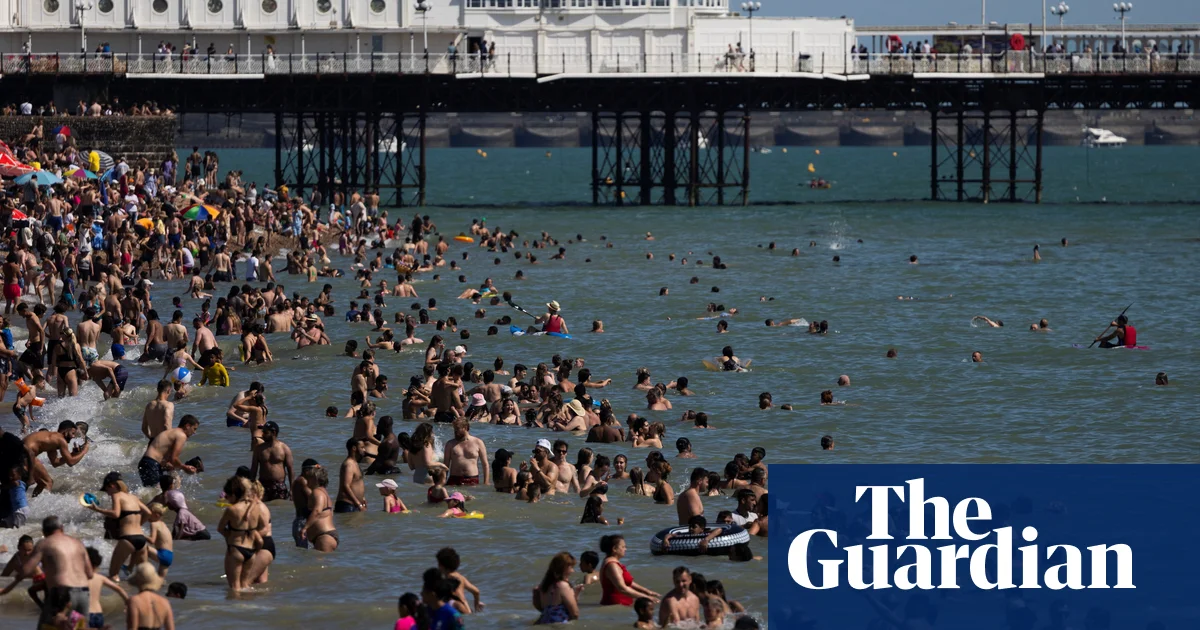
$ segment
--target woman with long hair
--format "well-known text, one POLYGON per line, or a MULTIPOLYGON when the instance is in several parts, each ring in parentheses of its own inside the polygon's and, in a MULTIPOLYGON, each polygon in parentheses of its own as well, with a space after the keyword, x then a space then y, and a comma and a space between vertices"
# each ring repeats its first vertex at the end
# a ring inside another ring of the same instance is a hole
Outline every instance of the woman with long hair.
POLYGON ((533 591, 533 606, 542 613, 536 624, 565 623, 579 618, 579 607, 574 588, 568 580, 574 569, 575 559, 569 552, 560 552, 553 557, 540 585, 533 591))
POLYGON ((235 476, 227 481, 224 487, 225 499, 230 505, 226 507, 218 526, 218 532, 224 536, 227 544, 224 563, 227 580, 232 590, 239 591, 248 586, 243 580, 256 553, 262 546, 262 516, 254 507, 254 502, 251 496, 251 484, 245 477, 235 476))
POLYGON ((151 513, 149 509, 136 495, 130 493, 119 472, 110 472, 104 479, 100 490, 110 495, 113 507, 107 511, 94 504, 89 504, 88 508, 115 521, 117 543, 112 552, 109 577, 116 577, 121 567, 127 564, 133 565, 148 561, 148 541, 142 529, 142 520, 150 517, 151 513))

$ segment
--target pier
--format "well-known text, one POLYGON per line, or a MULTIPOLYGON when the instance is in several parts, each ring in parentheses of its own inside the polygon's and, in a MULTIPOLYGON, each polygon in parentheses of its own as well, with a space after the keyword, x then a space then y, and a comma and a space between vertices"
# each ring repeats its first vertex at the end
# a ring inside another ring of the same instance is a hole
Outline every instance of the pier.
POLYGON ((919 112, 930 116, 930 198, 950 201, 1040 202, 1042 195, 1042 152, 1045 112, 1052 110, 1190 109, 1200 105, 1200 60, 1189 55, 1095 54, 1042 55, 1028 50, 961 55, 907 55, 884 53, 847 53, 846 58, 755 58, 751 64, 722 55, 615 55, 550 56, 377 53, 236 55, 189 59, 123 54, 48 54, 2 55, 0 87, 40 103, 82 93, 111 101, 173 103, 179 113, 266 113, 275 119, 275 181, 303 193, 316 189, 326 193, 373 189, 395 206, 427 204, 426 132, 429 114, 455 112, 581 112, 591 116, 592 169, 584 178, 595 204, 738 205, 751 203, 751 122, 767 112, 887 110, 919 112))

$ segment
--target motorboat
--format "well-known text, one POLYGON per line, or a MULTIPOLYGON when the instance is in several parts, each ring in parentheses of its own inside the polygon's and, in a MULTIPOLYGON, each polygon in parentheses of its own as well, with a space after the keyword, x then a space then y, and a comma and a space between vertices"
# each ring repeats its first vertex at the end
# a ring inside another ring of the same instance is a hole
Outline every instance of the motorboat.
POLYGON ((752 151, 759 154, 772 154, 772 149, 767 147, 753 147, 752 151))
POLYGON ((1090 147, 1119 147, 1124 145, 1128 142, 1126 138, 1119 136, 1108 130, 1102 129, 1085 127, 1081 146, 1090 147))

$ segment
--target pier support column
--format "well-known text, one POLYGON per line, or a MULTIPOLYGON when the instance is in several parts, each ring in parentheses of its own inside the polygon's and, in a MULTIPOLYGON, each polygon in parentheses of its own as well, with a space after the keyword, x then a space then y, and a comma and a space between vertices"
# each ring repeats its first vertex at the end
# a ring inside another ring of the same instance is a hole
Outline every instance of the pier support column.
POLYGON ((640 172, 639 176, 640 184, 640 205, 653 205, 653 198, 652 151, 654 140, 651 119, 651 113, 648 108, 640 112, 640 172))
POLYGON ((316 188, 321 194, 323 203, 328 203, 331 192, 329 188, 329 176, 327 168, 327 155, 330 144, 330 135, 327 128, 328 116, 323 113, 319 113, 316 118, 317 136, 318 140, 315 144, 314 149, 318 154, 318 174, 316 188))
POLYGON ((278 111, 274 113, 275 131, 275 148, 274 187, 276 191, 283 182, 283 111, 278 111))
POLYGON ((991 111, 985 107, 983 112, 982 143, 983 141, 982 170, 982 200, 985 204, 990 201, 991 183, 991 111))
POLYGON ((1039 109, 1037 113, 1035 130, 1036 138, 1035 181, 1035 203, 1042 203, 1043 183, 1043 133, 1045 110, 1039 109))
POLYGON ((701 139, 700 116, 698 111, 691 111, 690 116, 690 121, 688 129, 689 144, 689 169, 687 186, 688 192, 688 205, 694 207, 700 204, 700 189, 699 146, 701 139))
POLYGON ((624 117, 621 111, 615 112, 615 127, 613 139, 615 156, 614 157, 614 177, 616 188, 616 206, 624 206, 624 199, 625 167, 623 141, 624 135, 624 117))
POLYGON ((600 205, 600 199, 599 149, 600 139, 599 129, 600 121, 599 112, 593 111, 591 115, 591 119, 592 123, 591 128, 592 182, 592 201, 593 205, 600 205))
POLYGON ((1018 131, 1018 114, 1016 110, 1011 110, 1010 115, 1009 138, 1009 177, 1010 181, 1009 192, 1009 202, 1016 202, 1018 199, 1018 185, 1017 187, 1019 157, 1017 149, 1018 131))
MULTIPOLYGON (((410 151, 406 150, 397 154, 394 164, 393 184, 396 192, 394 202, 397 207, 406 207, 405 192, 405 173, 410 151)), ((399 151, 406 136, 405 131, 405 125, 406 119, 403 113, 396 113, 394 117, 395 131, 399 151)))
POLYGON ((938 123, 938 111, 935 106, 930 112, 931 118, 931 184, 930 195, 931 200, 938 200, 940 196, 939 185, 939 174, 938 170, 939 160, 938 149, 940 142, 938 123))
POLYGON ((965 118, 963 109, 959 109, 957 113, 957 160, 956 169, 957 191, 957 201, 961 202, 965 200, 965 190, 964 186, 965 166, 964 154, 965 148, 965 118))
POLYGON ((418 188, 417 205, 423 207, 426 205, 426 195, 427 173, 426 165, 427 147, 427 138, 426 134, 427 126, 427 117, 426 112, 423 108, 419 115, 419 143, 418 188))
POLYGON ((742 119, 743 141, 743 156, 741 189, 742 205, 745 206, 749 205, 750 160, 751 147, 750 128, 751 117, 748 109, 744 111, 742 119))
POLYGON ((676 170, 675 166, 676 152, 676 141, 677 133, 675 112, 665 112, 663 132, 664 153, 663 168, 664 204, 672 206, 676 204, 676 170))
POLYGON ((718 205, 725 205, 726 168, 725 155, 726 134, 725 117, 725 112, 718 112, 716 117, 717 123, 717 166, 716 175, 717 201, 718 205))

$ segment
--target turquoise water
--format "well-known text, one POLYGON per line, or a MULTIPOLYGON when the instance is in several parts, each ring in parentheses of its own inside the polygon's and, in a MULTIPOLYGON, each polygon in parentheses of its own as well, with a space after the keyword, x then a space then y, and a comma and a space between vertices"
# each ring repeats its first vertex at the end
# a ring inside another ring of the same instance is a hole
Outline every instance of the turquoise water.
MULTIPOLYGON (((718 470, 736 453, 765 445, 769 463, 923 462, 1195 462, 1200 435, 1193 422, 1200 378, 1195 310, 1200 300, 1200 222, 1187 202, 1200 198, 1194 148, 1130 148, 1112 152, 1048 149, 1046 205, 959 205, 919 201, 861 202, 853 199, 918 198, 928 190, 928 151, 902 149, 791 150, 753 158, 755 194, 793 204, 736 208, 597 208, 553 203, 588 201, 588 151, 492 150, 486 160, 471 150, 431 150, 430 200, 444 204, 488 204, 488 208, 425 208, 447 236, 466 229, 473 217, 528 237, 548 230, 569 252, 560 262, 541 249, 537 266, 456 242, 450 251, 473 286, 490 277, 527 309, 557 299, 576 339, 486 336, 470 305, 453 299, 464 288, 446 268, 416 284, 422 299, 438 298, 438 317, 454 316, 471 331, 468 360, 535 364, 556 354, 585 357, 589 369, 614 383, 596 395, 610 399, 621 417, 633 411, 668 424, 667 443, 686 435, 700 457, 674 466, 677 488, 695 464, 718 470), (672 397, 673 412, 646 412, 642 393, 631 389, 638 367, 649 367, 656 382, 687 375, 697 397, 672 397), (1129 315, 1148 351, 1079 350, 1130 302, 1129 315), (754 365, 743 374, 705 372, 700 362, 728 344, 754 365), (716 335, 714 321, 697 321, 711 300, 740 310, 726 335, 716 335), (764 318, 829 320, 831 334, 812 337, 799 328, 766 328, 764 318), (808 162, 838 186, 827 192, 800 187, 808 162), (708 412, 714 429, 700 432, 677 420, 686 409, 708 412), (757 411, 757 395, 765 390, 795 411, 757 411), (827 388, 848 405, 822 408, 817 397, 827 388), (1002 329, 972 327, 975 314, 1005 321, 1002 329), (1044 316, 1054 330, 1032 334, 1026 327, 1044 316), (818 440, 833 435, 838 449, 822 453, 818 440), (605 321, 604 335, 585 333, 595 318, 605 321), (696 264, 720 255, 728 270, 696 264), (1153 386, 1158 371, 1170 374, 1170 387, 1153 386), (1031 263, 1032 245, 1041 244, 1043 262, 1031 263), (834 386, 839 374, 851 376, 850 388, 834 386), (970 363, 972 351, 983 352, 983 364, 970 363), (510 280, 519 268, 529 279, 510 280)), ((678 558, 649 556, 650 535, 675 522, 674 510, 615 492, 604 515, 627 518, 624 527, 579 525, 583 502, 576 497, 529 506, 481 489, 471 507, 488 515, 483 521, 445 521, 419 502, 424 490, 401 475, 400 495, 417 513, 397 516, 374 512, 337 517, 343 546, 325 556, 295 549, 287 538, 292 506, 278 503, 272 509, 280 552, 267 589, 231 600, 225 592, 221 541, 178 544, 169 579, 187 582, 192 592, 175 606, 181 628, 310 627, 384 627, 394 620, 396 596, 420 588, 420 575, 443 545, 455 545, 489 608, 470 627, 516 628, 535 619, 528 596, 555 551, 597 549, 600 534, 619 531, 630 541, 626 562, 640 583, 665 593, 678 558)), ((346 409, 353 360, 336 356, 345 340, 369 334, 334 317, 328 324, 335 346, 297 352, 282 334, 270 339, 277 363, 233 372, 234 385, 266 382, 268 403, 297 459, 313 457, 335 468, 351 421, 321 417, 327 404, 346 409)), ((97 520, 75 504, 76 493, 93 490, 110 468, 132 473, 142 450, 140 415, 160 371, 131 367, 130 391, 118 401, 103 402, 91 385, 79 399, 48 402, 40 418, 46 425, 89 416, 100 444, 77 468, 55 470, 56 493, 33 502, 32 522, 51 512, 65 516, 73 530, 108 554, 97 520)), ((198 389, 176 412, 200 416, 203 424, 187 453, 202 455, 210 472, 186 481, 189 503, 212 529, 221 515, 214 502, 227 474, 248 460, 246 435, 221 423, 231 390, 198 389)), ((766 564, 688 558, 682 563, 722 582, 758 618, 766 618, 766 564)), ((527 454, 544 431, 478 425, 473 431, 489 446, 527 454)), ((629 627, 632 612, 597 608, 598 592, 583 595, 583 628, 629 627)), ((261 182, 271 169, 270 152, 226 152, 222 164, 261 182)), ((381 355, 382 371, 399 387, 420 368, 420 351, 381 355)), ((2 618, 31 623, 35 611, 22 594, 0 602, 2 618)), ((359 291, 346 279, 334 282, 339 314, 359 291)), ((627 453, 633 466, 646 457, 640 449, 598 445, 599 454, 627 453)), ((320 287, 280 274, 288 290, 313 296, 320 287)), ((155 304, 166 304, 182 287, 160 282, 155 304)), ((733 508, 732 500, 706 498, 707 513, 733 508)), ((488 307, 487 318, 522 316, 506 307, 488 307)), ((398 402, 381 401, 379 413, 401 416, 398 402)), ((391 299, 385 311, 407 310, 411 299, 391 299)), ((13 547, 19 532, 4 530, 0 542, 13 547)), ((198 311, 198 302, 184 298, 184 313, 198 311)), ((571 459, 584 440, 571 436, 571 459)), ((222 339, 230 357, 236 340, 222 339)))

